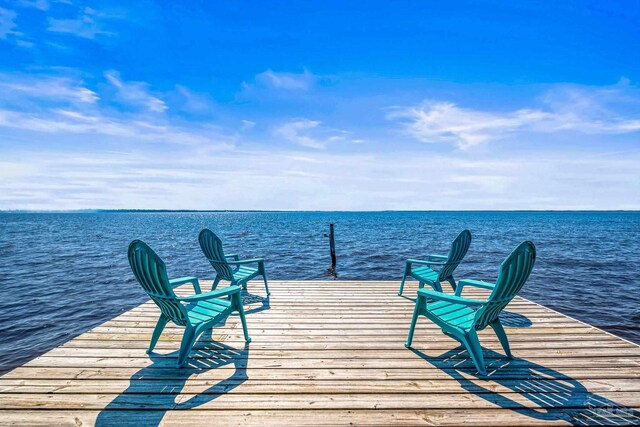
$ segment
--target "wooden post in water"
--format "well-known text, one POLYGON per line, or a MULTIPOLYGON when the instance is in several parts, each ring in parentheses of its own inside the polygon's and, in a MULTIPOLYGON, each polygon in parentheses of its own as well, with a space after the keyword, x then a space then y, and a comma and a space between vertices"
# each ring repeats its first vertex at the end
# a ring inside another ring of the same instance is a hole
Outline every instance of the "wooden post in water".
POLYGON ((334 229, 334 225, 332 222, 330 225, 329 239, 330 241, 330 252, 332 265, 332 269, 335 270, 336 266, 336 255, 335 250, 334 229))

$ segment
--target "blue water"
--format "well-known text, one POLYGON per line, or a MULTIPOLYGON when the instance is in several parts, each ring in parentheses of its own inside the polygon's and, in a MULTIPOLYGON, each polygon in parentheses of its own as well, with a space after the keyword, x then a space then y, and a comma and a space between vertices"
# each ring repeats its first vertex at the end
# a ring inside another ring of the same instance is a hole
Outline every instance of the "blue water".
POLYGON ((456 276, 495 280, 499 263, 521 240, 533 240, 538 250, 538 260, 523 296, 633 341, 640 342, 640 212, 421 212, 333 213, 231 212, 227 213, 48 213, 39 214, 0 213, 0 371, 6 371, 145 301, 146 295, 132 277, 126 258, 127 243, 137 238, 149 243, 166 262, 171 277, 191 275, 212 279, 212 270, 200 251, 196 236, 204 226, 214 230, 224 239, 227 252, 238 252, 245 257, 265 256, 270 279, 331 279, 325 272, 330 263, 327 237, 328 223, 335 223, 339 279, 397 280, 401 277, 404 259, 434 253, 446 254, 451 240, 465 227, 473 232, 473 243, 456 276))

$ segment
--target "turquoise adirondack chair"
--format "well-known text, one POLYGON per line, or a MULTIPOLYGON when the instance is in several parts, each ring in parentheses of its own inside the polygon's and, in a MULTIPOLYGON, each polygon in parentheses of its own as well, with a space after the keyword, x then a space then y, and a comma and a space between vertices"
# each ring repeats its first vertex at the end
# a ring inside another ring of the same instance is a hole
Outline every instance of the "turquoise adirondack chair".
POLYGON ((471 232, 468 230, 464 230, 453 240, 448 256, 438 255, 429 255, 427 260, 407 259, 398 295, 402 295, 405 282, 408 277, 412 277, 419 281, 419 289, 423 288, 425 284, 430 284, 437 292, 442 292, 441 282, 448 281, 454 290, 456 289, 456 284, 453 273, 466 254, 471 243, 471 232), (429 266, 440 266, 439 271, 434 270, 429 266), (420 267, 413 268, 416 263, 420 267))
POLYGON ((527 240, 518 246, 502 263, 500 267, 498 277, 495 284, 476 280, 461 280, 454 295, 447 294, 427 289, 419 289, 408 337, 405 347, 410 348, 418 315, 423 315, 427 317, 439 326, 445 334, 455 339, 463 344, 469 352, 476 367, 482 375, 486 375, 485 364, 477 332, 489 326, 494 330, 508 358, 513 359, 506 334, 499 318, 499 314, 518 293, 521 289, 530 275, 536 259, 536 252, 534 244, 527 240), (465 286, 473 286, 491 290, 490 296, 485 300, 475 300, 460 296, 465 286))
POLYGON ((264 281, 267 296, 270 295, 263 258, 259 258, 240 260, 237 254, 229 255, 225 255, 221 239, 214 233, 210 230, 205 228, 199 233, 199 241, 202 251, 217 273, 213 283, 212 290, 215 289, 221 280, 231 281, 231 285, 236 285, 246 289, 248 281, 258 276, 262 276, 264 281), (245 264, 257 264, 257 268, 249 267, 245 264))
POLYGON ((139 240, 135 240, 130 243, 128 250, 128 257, 131 268, 137 280, 146 292, 162 311, 152 335, 147 354, 152 352, 164 328, 169 321, 185 328, 178 356, 178 368, 183 366, 194 343, 203 332, 212 328, 217 324, 226 320, 233 311, 237 311, 240 317, 246 342, 251 342, 247 329, 246 321, 240 294, 241 290, 238 286, 230 286, 226 288, 205 293, 201 293, 198 279, 194 277, 188 277, 172 280, 168 279, 165 263, 148 245, 139 240), (177 297, 171 287, 192 282, 196 295, 184 297, 177 297))

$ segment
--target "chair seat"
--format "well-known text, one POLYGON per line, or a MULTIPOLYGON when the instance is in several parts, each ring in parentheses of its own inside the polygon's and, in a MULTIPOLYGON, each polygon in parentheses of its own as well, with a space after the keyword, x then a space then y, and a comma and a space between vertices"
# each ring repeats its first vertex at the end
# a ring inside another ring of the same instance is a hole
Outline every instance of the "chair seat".
POLYGON ((420 280, 432 282, 436 282, 438 278, 438 273, 432 269, 426 266, 421 266, 411 270, 411 275, 418 280, 420 280))
POLYGON ((191 324, 194 325, 201 323, 206 322, 219 315, 230 310, 231 302, 228 300, 216 298, 204 301, 199 301, 186 305, 187 314, 191 324))
POLYGON ((238 270, 232 274, 236 282, 240 282, 251 279, 252 278, 258 275, 258 269, 244 266, 240 266, 238 270))
POLYGON ((444 323, 457 327, 464 330, 469 330, 474 326, 475 310, 463 304, 440 301, 429 303, 427 303, 427 311, 444 323))

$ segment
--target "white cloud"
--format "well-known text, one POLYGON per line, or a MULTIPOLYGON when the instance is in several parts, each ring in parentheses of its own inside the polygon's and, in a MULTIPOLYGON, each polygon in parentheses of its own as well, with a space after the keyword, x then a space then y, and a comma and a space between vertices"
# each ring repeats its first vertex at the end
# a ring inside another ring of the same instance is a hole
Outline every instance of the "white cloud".
POLYGON ((17 15, 14 11, 3 8, 0 8, 0 39, 6 39, 10 35, 20 35, 20 33, 16 31, 17 25, 14 21, 17 15))
POLYGON ((640 100, 635 91, 624 80, 621 84, 605 89, 588 89, 576 87, 563 87, 550 90, 541 99, 545 108, 529 108, 503 112, 477 110, 460 107, 450 102, 428 101, 416 107, 395 108, 386 118, 400 121, 408 134, 421 141, 428 143, 450 142, 464 149, 517 132, 534 132, 551 133, 563 131, 572 131, 590 134, 620 134, 640 131, 640 119, 622 116, 608 106, 618 100, 624 99, 625 95, 622 91, 633 92, 636 102, 640 100))
POLYGON ((273 88, 285 90, 307 90, 316 83, 317 77, 306 69, 301 73, 273 72, 275 71, 269 69, 257 75, 255 79, 257 83, 273 88))
POLYGON ((29 8, 33 8, 44 11, 48 10, 50 6, 50 4, 48 0, 17 0, 15 4, 20 7, 29 8))
POLYGON ((307 119, 294 119, 276 128, 276 134, 284 139, 302 146, 318 149, 323 149, 333 142, 342 141, 346 139, 346 131, 322 128, 320 122, 307 119))
POLYGON ((37 99, 47 101, 53 101, 75 103, 86 103, 91 104, 96 102, 100 98, 95 92, 87 88, 80 82, 70 78, 64 77, 36 76, 0 74, 0 93, 6 99, 19 96, 25 96, 32 99, 37 99))
POLYGON ((115 16, 109 16, 86 6, 79 14, 78 18, 68 19, 62 19, 50 18, 49 21, 48 31, 52 32, 69 34, 88 39, 94 39, 98 36, 114 36, 115 33, 106 29, 103 19, 120 18, 115 16))
POLYGON ((525 110, 504 114, 498 114, 458 108, 455 104, 444 102, 426 102, 420 106, 403 109, 389 114, 388 118, 404 120, 406 131, 415 138, 427 143, 450 142, 457 144, 461 148, 466 148, 486 141, 518 128, 531 119, 538 120, 537 113, 525 110))
MULTIPOLYGON (((35 133, 28 138, 34 141, 43 141, 42 135, 47 135, 44 141, 63 141, 68 144, 72 141, 102 141, 106 139, 126 144, 136 141, 195 147, 205 150, 214 149, 232 149, 236 141, 232 132, 226 132, 219 127, 205 121, 182 124, 179 120, 166 115, 146 114, 146 110, 156 112, 166 109, 164 102, 149 93, 146 84, 138 82, 122 82, 115 73, 110 73, 107 77, 115 90, 117 99, 127 104, 143 108, 142 113, 139 109, 118 111, 104 98, 76 78, 44 75, 0 74, 0 128, 11 129, 25 133, 35 133), (91 135, 90 139, 81 139, 76 136, 91 135)), ((71 76, 75 70, 65 70, 71 76)), ((8 137, 12 132, 5 132, 3 136, 8 137)))
POLYGON ((58 109, 48 110, 42 113, 35 114, 0 109, 0 127, 17 129, 45 134, 76 135, 97 135, 121 138, 127 141, 145 141, 221 149, 229 149, 233 147, 234 139, 223 135, 217 128, 200 125, 187 128, 173 125, 168 122, 154 122, 133 116, 127 116, 120 118, 106 116, 100 113, 88 114, 71 110, 58 109))
POLYGON ((177 85, 176 84, 174 94, 177 95, 172 97, 173 102, 172 106, 177 105, 179 110, 189 113, 196 114, 211 114, 216 108, 215 103, 206 95, 194 92, 182 85, 177 85))
POLYGON ((256 123, 254 121, 248 120, 243 120, 245 119, 241 120, 242 125, 241 130, 245 131, 251 129, 255 127, 256 123))
MULTIPOLYGON (((526 143, 498 153, 487 150, 442 152, 430 149, 407 151, 416 147, 383 144, 384 128, 360 136, 368 143, 362 146, 356 135, 307 118, 284 120, 276 127, 267 126, 274 118, 249 109, 225 110, 228 129, 213 125, 209 120, 179 119, 171 99, 162 94, 172 108, 167 114, 148 114, 150 97, 160 100, 145 83, 124 81, 114 72, 110 84, 85 85, 77 71, 57 69, 67 77, 37 75, 27 76, 0 75, 0 132, 3 138, 0 154, 0 209, 146 208, 356 210, 411 209, 640 209, 639 151, 629 151, 629 140, 619 144, 611 137, 601 138, 613 143, 592 149, 592 157, 579 149, 553 147, 552 151, 525 151, 526 143), (244 134, 254 123, 241 117, 255 118, 261 125, 244 134), (286 150, 273 136, 291 143, 286 150), (119 101, 138 108, 121 108, 114 101, 119 101), (235 146, 242 139, 249 142, 235 146)), ((506 113, 450 107, 429 107, 447 119, 434 121, 446 131, 434 132, 431 125, 426 129, 440 139, 447 132, 457 145, 461 135, 488 135, 486 140, 522 132, 567 130, 567 125, 589 124, 595 132, 621 132, 625 126, 633 128, 635 94, 621 87, 627 98, 604 91, 584 97, 582 88, 562 88, 546 92, 536 108, 513 110, 506 113), (624 109, 616 103, 628 103, 624 109)))
POLYGON ((258 151, 218 151, 200 154, 188 147, 151 156, 133 146, 125 152, 86 150, 77 149, 73 152, 48 152, 44 149, 28 155, 8 153, 0 167, 7 172, 0 175, 0 209, 148 208, 338 210, 386 210, 569 209, 640 209, 640 191, 637 167, 640 157, 639 151, 591 156, 575 152, 550 155, 534 152, 502 157, 482 157, 405 152, 370 154, 306 152, 258 151), (425 174, 424 164, 430 164, 429 174, 425 174))
POLYGON ((118 97, 124 104, 143 108, 149 111, 158 113, 165 111, 168 107, 164 101, 150 93, 147 82, 126 82, 121 79, 119 73, 115 71, 110 71, 105 74, 106 79, 117 89, 118 97))

